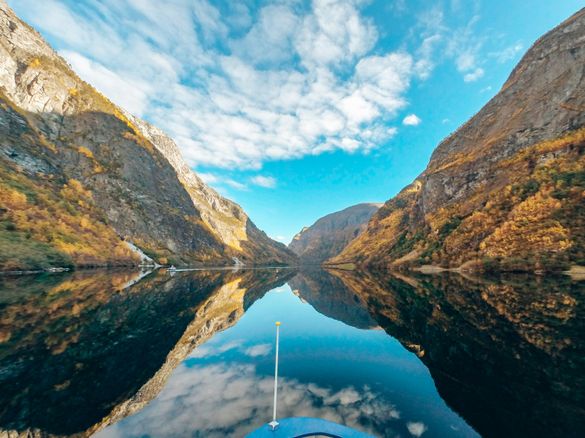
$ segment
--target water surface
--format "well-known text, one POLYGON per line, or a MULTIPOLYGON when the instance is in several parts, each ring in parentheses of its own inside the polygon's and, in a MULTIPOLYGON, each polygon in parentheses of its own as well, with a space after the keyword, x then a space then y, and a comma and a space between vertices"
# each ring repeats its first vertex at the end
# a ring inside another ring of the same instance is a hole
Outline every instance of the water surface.
POLYGON ((169 274, 158 272, 141 277, 136 273, 104 271, 0 280, 0 430, 100 437, 189 436, 199 437, 242 436, 271 418, 274 356, 274 321, 282 321, 279 416, 313 416, 333 420, 378 436, 546 436, 579 436, 583 430, 583 285, 561 278, 510 277, 473 279, 456 276, 406 277, 360 273, 313 271, 299 273, 289 269, 204 271, 169 274))

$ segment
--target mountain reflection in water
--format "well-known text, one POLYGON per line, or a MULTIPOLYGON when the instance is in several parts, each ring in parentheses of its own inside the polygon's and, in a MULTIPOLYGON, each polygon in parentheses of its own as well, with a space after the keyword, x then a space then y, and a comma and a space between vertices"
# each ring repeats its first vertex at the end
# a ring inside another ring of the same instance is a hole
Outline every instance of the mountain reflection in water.
POLYGON ((282 284, 292 271, 267 270, 257 274, 252 272, 203 271, 172 277, 163 272, 154 273, 132 284, 138 273, 84 272, 71 274, 1 279, 0 300, 0 430, 30 431, 34 434, 68 435, 78 433, 88 435, 98 428, 134 412, 156 395, 175 366, 197 345, 212 336, 215 331, 223 329, 234 323, 245 310, 243 295, 261 296, 267 290, 282 284), (192 334, 185 333, 190 326, 201 323, 192 334))
POLYGON ((467 278, 457 275, 403 277, 341 271, 310 271, 298 273, 289 269, 264 269, 258 270, 181 272, 172 276, 160 271, 141 277, 138 273, 102 271, 0 279, 0 436, 88 436, 94 433, 104 437, 181 436, 241 436, 271 417, 274 320, 282 320, 282 352, 279 415, 314 416, 340 422, 379 436, 583 436, 585 395, 583 284, 564 278, 513 276, 498 278, 467 278))
POLYGON ((554 437, 585 436, 585 313, 584 302, 585 282, 573 282, 566 276, 553 277, 510 275, 497 278, 473 278, 457 275, 437 275, 412 278, 338 272, 333 273, 365 300, 372 315, 387 332, 417 354, 429 369, 441 396, 483 436, 495 437, 538 436, 554 437))

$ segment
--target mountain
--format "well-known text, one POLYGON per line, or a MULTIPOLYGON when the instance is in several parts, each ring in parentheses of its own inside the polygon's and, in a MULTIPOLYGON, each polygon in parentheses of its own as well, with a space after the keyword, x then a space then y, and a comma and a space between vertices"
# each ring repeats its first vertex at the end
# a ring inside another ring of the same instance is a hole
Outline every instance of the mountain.
POLYGON ((343 210, 322 217, 309 227, 303 228, 293 239, 288 247, 299 256, 302 265, 319 265, 324 261, 337 254, 351 241, 363 231, 372 215, 380 208, 382 204, 364 203, 349 207, 343 210))
POLYGON ((285 246, 270 239, 253 224, 242 209, 207 186, 184 162, 176 144, 160 130, 124 111, 79 78, 62 58, 55 53, 39 34, 17 17, 4 1, 0 1, 0 270, 76 265, 124 265, 137 263, 141 257, 135 246, 160 263, 203 264, 232 264, 235 258, 246 264, 279 264, 294 263, 295 257, 285 246))
POLYGON ((585 263, 585 213, 583 200, 585 192, 585 69, 585 10, 581 10, 538 40, 522 59, 498 93, 476 115, 440 144, 434 152, 426 169, 415 181, 386 203, 373 217, 365 231, 328 263, 335 264, 350 263, 384 268, 427 264, 485 270, 558 270, 585 263))

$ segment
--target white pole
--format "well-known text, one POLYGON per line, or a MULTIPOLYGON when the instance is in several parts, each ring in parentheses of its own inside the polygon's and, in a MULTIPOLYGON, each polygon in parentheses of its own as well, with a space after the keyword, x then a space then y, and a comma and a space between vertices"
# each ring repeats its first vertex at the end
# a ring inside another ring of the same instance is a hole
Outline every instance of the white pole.
POLYGON ((273 418, 271 423, 269 423, 274 431, 278 425, 278 422, 276 421, 277 409, 277 397, 278 375, 278 366, 279 344, 279 334, 280 322, 276 322, 276 344, 275 367, 274 391, 273 410, 273 418))

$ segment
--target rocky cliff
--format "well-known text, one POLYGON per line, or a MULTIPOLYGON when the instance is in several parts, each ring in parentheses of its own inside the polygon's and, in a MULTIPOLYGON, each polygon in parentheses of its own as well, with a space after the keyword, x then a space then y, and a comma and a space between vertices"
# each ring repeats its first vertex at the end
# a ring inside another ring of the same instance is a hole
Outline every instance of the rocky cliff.
POLYGON ((132 243, 160 262, 195 264, 233 263, 234 256, 248 264, 280 264, 294 262, 293 254, 258 230, 239 206, 225 199, 204 184, 185 164, 175 143, 159 130, 128 114, 80 79, 34 30, 17 18, 4 1, 0 0, 0 181, 2 188, 0 199, 0 269, 23 269, 67 264, 82 265, 133 264, 138 258, 121 239, 132 243))
POLYGON ((179 179, 187 191, 203 220, 220 240, 237 253, 238 259, 244 263, 279 264, 296 264, 296 257, 282 244, 271 239, 262 231, 257 228, 240 206, 232 201, 221 196, 213 189, 205 184, 197 174, 190 169, 183 159, 179 149, 174 141, 159 129, 144 121, 130 115, 126 115, 168 160, 175 170, 179 179))
POLYGON ((536 42, 513 71, 497 95, 472 118, 437 147, 426 170, 409 186, 388 202, 373 216, 366 231, 329 263, 336 264, 348 262, 373 266, 436 264, 446 267, 461 266, 480 269, 524 270, 547 270, 564 269, 572 264, 585 264, 585 215, 583 209, 585 186, 585 69, 585 10, 581 10, 536 42))
POLYGON ((337 254, 351 241, 363 231, 372 215, 380 208, 382 204, 364 203, 349 207, 343 210, 322 217, 309 227, 304 228, 295 236, 288 247, 299 256, 302 265, 319 265, 324 261, 337 254))

